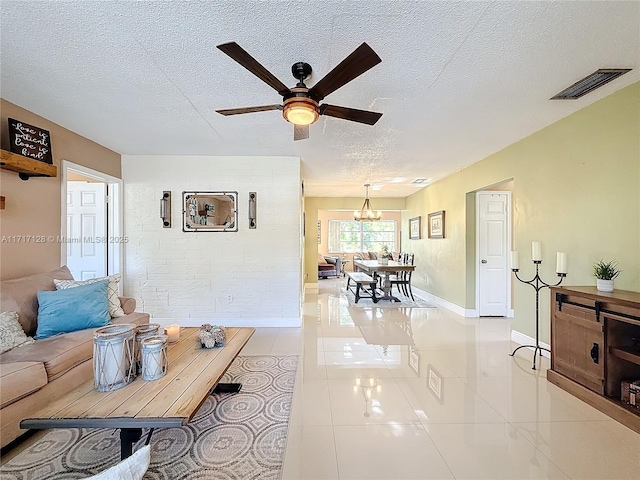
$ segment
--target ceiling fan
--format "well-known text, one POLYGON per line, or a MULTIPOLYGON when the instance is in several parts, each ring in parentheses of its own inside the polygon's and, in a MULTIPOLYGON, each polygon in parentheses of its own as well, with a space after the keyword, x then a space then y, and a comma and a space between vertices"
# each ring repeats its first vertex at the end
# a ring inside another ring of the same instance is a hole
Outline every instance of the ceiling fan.
POLYGON ((309 125, 315 122, 320 115, 324 115, 370 125, 374 125, 383 114, 374 112, 327 104, 319 104, 326 96, 335 91, 381 62, 380 58, 365 42, 361 45, 310 89, 303 82, 312 73, 312 67, 304 62, 294 63, 291 70, 298 82, 294 88, 288 88, 270 72, 234 41, 216 46, 223 52, 277 91, 283 98, 283 104, 277 104, 240 108, 216 110, 220 114, 227 116, 241 114, 274 110, 282 110, 284 119, 294 124, 294 140, 309 139, 309 125))

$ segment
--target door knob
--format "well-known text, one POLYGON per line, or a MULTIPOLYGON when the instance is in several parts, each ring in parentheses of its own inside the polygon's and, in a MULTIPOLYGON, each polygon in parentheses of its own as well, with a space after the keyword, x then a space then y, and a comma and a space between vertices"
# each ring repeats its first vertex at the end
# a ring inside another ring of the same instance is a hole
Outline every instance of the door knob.
POLYGON ((483 260, 485 259, 481 260, 482 265, 483 264, 486 264, 487 262, 487 260, 483 260))

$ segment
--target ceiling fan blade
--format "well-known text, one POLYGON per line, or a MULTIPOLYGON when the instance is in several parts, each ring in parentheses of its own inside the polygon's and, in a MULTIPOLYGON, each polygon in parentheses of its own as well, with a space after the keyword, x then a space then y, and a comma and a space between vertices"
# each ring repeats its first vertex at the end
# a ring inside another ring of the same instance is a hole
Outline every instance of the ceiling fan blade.
POLYGON ((326 104, 320 106, 319 111, 320 115, 325 115, 365 124, 374 125, 379 120, 382 115, 382 113, 361 110, 326 104))
POLYGON ((329 94, 345 85, 371 68, 381 62, 380 57, 369 47, 367 43, 363 43, 354 51, 309 90, 309 95, 317 101, 321 101, 329 94))
POLYGON ((241 47, 236 42, 231 42, 219 45, 216 47, 219 49, 259 78, 277 91, 280 95, 284 95, 290 92, 289 88, 285 85, 263 66, 241 47))
POLYGON ((302 140, 304 139, 308 139, 309 137, 309 125, 295 125, 294 123, 294 141, 302 140))
POLYGON ((282 110, 282 105, 267 105, 263 106, 259 106, 239 108, 229 109, 216 110, 216 112, 226 116, 241 114, 259 112, 274 110, 282 110))

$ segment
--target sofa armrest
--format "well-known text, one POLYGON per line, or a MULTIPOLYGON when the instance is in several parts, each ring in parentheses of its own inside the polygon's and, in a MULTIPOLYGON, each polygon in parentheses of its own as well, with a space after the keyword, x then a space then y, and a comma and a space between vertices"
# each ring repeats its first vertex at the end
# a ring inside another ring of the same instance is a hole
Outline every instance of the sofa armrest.
POLYGON ((334 257, 326 256, 324 257, 327 263, 335 266, 336 271, 336 275, 340 275, 341 273, 342 268, 341 261, 340 257, 334 257))
POLYGON ((136 307, 136 301, 134 298, 130 297, 119 297, 120 302, 123 310, 125 314, 129 314, 134 312, 136 307))

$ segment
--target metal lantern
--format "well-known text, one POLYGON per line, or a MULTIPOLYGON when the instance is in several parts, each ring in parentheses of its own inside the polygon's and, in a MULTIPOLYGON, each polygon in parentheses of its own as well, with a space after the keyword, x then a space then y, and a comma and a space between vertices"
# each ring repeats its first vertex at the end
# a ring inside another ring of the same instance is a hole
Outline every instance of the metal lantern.
POLYGON ((165 334, 151 337, 141 340, 142 368, 142 376, 143 380, 155 380, 164 376, 168 369, 168 363, 167 348, 168 338, 165 334))
POLYGON ((126 386, 135 376, 135 364, 133 354, 134 332, 135 326, 128 324, 105 326, 96 330, 94 334, 94 349, 93 356, 94 378, 94 387, 101 392, 112 391, 126 386))
POLYGON ((136 368, 134 372, 139 375, 142 371, 142 364, 141 343, 143 339, 159 335, 160 324, 151 323, 136 327, 135 339, 134 348, 134 356, 136 368))

